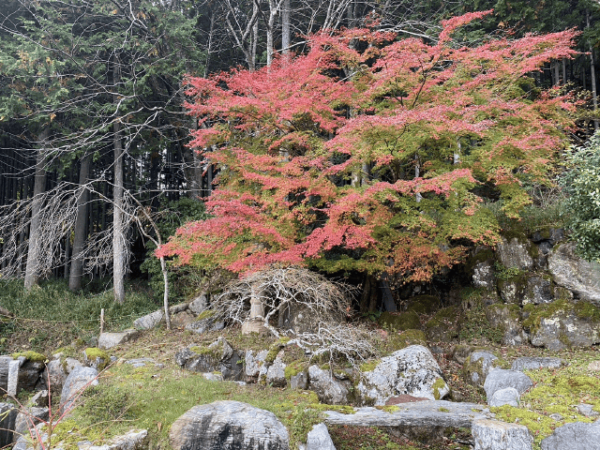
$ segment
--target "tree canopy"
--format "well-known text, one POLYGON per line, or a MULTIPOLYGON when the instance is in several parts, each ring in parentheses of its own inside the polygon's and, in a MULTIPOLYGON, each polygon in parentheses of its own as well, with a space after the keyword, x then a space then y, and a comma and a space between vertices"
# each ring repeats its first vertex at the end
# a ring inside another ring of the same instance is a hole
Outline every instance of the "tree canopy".
POLYGON ((443 30, 434 44, 417 38, 397 39, 397 34, 364 28, 310 36, 310 51, 303 55, 279 58, 271 67, 254 72, 239 69, 206 78, 190 78, 188 94, 194 100, 187 106, 203 126, 193 132, 192 146, 220 168, 218 188, 206 203, 212 219, 185 225, 169 243, 158 250, 158 255, 178 255, 180 262, 219 266, 239 273, 250 272, 274 263, 312 265, 327 271, 389 272, 404 281, 427 281, 440 270, 462 261, 470 245, 493 245, 499 237, 495 216, 481 206, 484 201, 502 199, 505 214, 517 218, 521 208, 531 202, 525 188, 528 183, 549 183, 558 151, 568 146, 563 131, 571 128, 574 105, 571 97, 556 90, 541 90, 531 76, 552 60, 575 57, 573 46, 577 33, 571 30, 545 35, 527 35, 518 39, 491 39, 470 47, 452 37, 459 28, 485 16, 491 11, 468 14, 442 22, 443 30))

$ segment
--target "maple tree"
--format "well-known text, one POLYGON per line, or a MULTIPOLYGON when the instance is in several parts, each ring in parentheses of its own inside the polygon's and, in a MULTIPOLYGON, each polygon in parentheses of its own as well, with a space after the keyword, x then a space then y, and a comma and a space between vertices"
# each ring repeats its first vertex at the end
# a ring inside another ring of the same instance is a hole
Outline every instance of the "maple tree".
POLYGON ((188 94, 193 98, 188 110, 200 120, 190 144, 220 168, 218 187, 206 203, 211 219, 186 224, 157 254, 178 257, 179 263, 221 267, 244 274, 275 263, 309 265, 331 272, 354 270, 371 274, 386 272, 402 281, 427 281, 439 270, 462 262, 470 245, 495 245, 500 227, 482 201, 501 199, 505 215, 515 218, 530 199, 524 186, 529 183, 549 184, 558 152, 568 144, 563 131, 573 126, 568 114, 575 109, 571 99, 557 90, 541 91, 530 75, 552 59, 573 58, 574 31, 491 40, 476 47, 466 47, 452 40, 454 30, 491 12, 470 13, 442 22, 443 30, 434 44, 416 38, 397 40, 395 34, 363 29, 345 30, 335 34, 321 33, 310 36, 310 51, 298 57, 277 59, 271 67, 254 72, 235 70, 206 78, 190 78, 188 94))

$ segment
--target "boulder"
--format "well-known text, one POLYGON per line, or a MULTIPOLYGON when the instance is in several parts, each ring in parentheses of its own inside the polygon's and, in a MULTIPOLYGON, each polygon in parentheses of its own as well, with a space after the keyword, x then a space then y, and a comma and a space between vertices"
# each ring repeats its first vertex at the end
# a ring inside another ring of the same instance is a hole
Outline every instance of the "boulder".
POLYGON ((520 307, 513 304, 496 304, 486 307, 486 316, 492 327, 499 329, 502 333, 501 344, 508 346, 515 346, 522 345, 528 342, 527 336, 523 329, 522 321, 520 315, 520 307))
POLYGON ((291 389, 297 389, 304 390, 308 389, 308 378, 307 373, 304 371, 290 377, 290 385, 291 389))
POLYGON ((530 303, 535 304, 551 303, 554 299, 554 286, 552 280, 549 276, 538 275, 528 276, 522 304, 526 304, 530 303))
POLYGON ((315 365, 311 365, 308 370, 309 384, 309 389, 314 391, 321 402, 324 403, 334 405, 341 405, 349 403, 349 383, 344 380, 339 380, 328 370, 324 370, 315 365))
POLYGON ((363 372, 361 380, 356 388, 364 404, 384 405, 387 399, 393 396, 404 394, 436 400, 444 398, 449 392, 449 388, 443 378, 442 372, 438 364, 428 349, 420 345, 413 345, 395 352, 390 356, 382 358, 380 363, 371 371, 363 372))
POLYGON ((565 361, 559 358, 547 357, 519 357, 512 363, 511 370, 525 371, 526 370, 553 369, 557 369, 564 365, 565 365, 565 361))
POLYGON ((0 447, 4 448, 9 445, 12 445, 13 441, 13 432, 15 428, 15 424, 18 412, 14 405, 7 403, 0 403, 0 447))
POLYGON ((137 430, 133 429, 124 435, 116 436, 103 445, 96 446, 89 442, 77 442, 78 450, 142 450, 148 448, 148 434, 147 430, 137 430))
POLYGON ((35 407, 45 407, 49 406, 49 394, 48 390, 41 390, 43 391, 39 391, 29 400, 28 404, 29 404, 35 407))
POLYGON ((596 417, 600 416, 600 413, 594 410, 594 405, 586 404, 580 404, 576 406, 576 408, 579 414, 583 415, 586 417, 596 417))
POLYGON ((48 420, 49 414, 49 407, 31 407, 19 412, 18 413, 15 420, 15 424, 13 440, 16 443, 20 436, 27 434, 32 424, 36 426, 44 421, 48 420))
POLYGON ((554 282, 576 293, 579 298, 587 300, 600 305, 600 264, 586 261, 576 254, 576 243, 564 243, 555 248, 551 255, 548 258, 548 267, 553 276, 554 282))
POLYGON ((414 310, 402 313, 394 313, 386 312, 382 313, 378 320, 378 324, 384 329, 392 331, 403 331, 411 329, 419 329, 421 325, 419 316, 414 310))
POLYGON ((336 450, 332 440, 330 436, 326 425, 322 423, 313 426, 312 430, 308 433, 307 440, 306 450, 336 450))
POLYGON ((475 351, 468 356, 463 366, 463 375, 467 382, 475 386, 482 387, 488 374, 494 367, 494 362, 499 358, 487 351, 475 351))
POLYGON ((95 369, 99 371, 103 370, 110 362, 110 358, 108 354, 104 351, 98 348, 92 348, 86 348, 83 353, 84 357, 84 361, 86 365, 95 369))
POLYGON ((63 387, 60 400, 61 411, 65 412, 72 409, 76 401, 86 388, 90 386, 94 386, 98 384, 97 378, 99 374, 98 371, 90 367, 76 367, 69 375, 65 381, 63 387))
POLYGON ((519 406, 520 397, 519 392, 514 388, 510 387, 495 391, 491 398, 488 402, 489 406, 493 407, 497 407, 501 406, 506 405, 517 407, 519 406))
POLYGON ((289 450, 289 440, 288 433, 284 425, 271 412, 262 410, 244 403, 233 401, 218 401, 210 404, 193 407, 175 421, 170 430, 169 439, 171 447, 175 450, 212 450, 216 449, 225 450, 289 450))
POLYGON ((524 297, 525 297, 526 285, 526 276, 522 274, 506 279, 498 280, 497 284, 500 296, 506 304, 521 305, 524 297))
POLYGON ((268 350, 263 350, 255 353, 253 350, 246 350, 244 359, 245 365, 245 375, 250 378, 256 380, 262 375, 266 375, 267 369, 265 362, 266 358, 268 354, 268 350))
POLYGON ((218 372, 222 375, 224 379, 233 380, 240 380, 243 376, 243 365, 242 356, 230 346, 228 342, 223 337, 219 337, 218 339, 207 347, 189 347, 177 353, 175 357, 177 365, 190 371, 207 373, 218 372))
POLYGON ((523 372, 511 370, 497 369, 493 369, 488 375, 484 384, 484 389, 486 393, 488 401, 492 398, 494 393, 499 390, 512 387, 518 391, 519 395, 521 395, 533 386, 532 380, 526 375, 523 372))
POLYGON ((102 333, 98 340, 98 347, 105 349, 109 349, 117 346, 123 343, 128 342, 134 340, 139 336, 139 332, 134 329, 130 329, 122 332, 114 333, 102 333))
POLYGON ((569 423, 555 429, 553 434, 541 441, 541 450, 589 450, 600 449, 600 420, 593 423, 585 423, 579 422, 569 423))
POLYGON ((18 375, 18 381, 17 385, 19 390, 32 391, 39 387, 45 388, 45 382, 42 376, 45 367, 44 360, 28 360, 22 359, 23 362, 19 368, 18 375))
POLYGON ((433 430, 441 428, 470 428, 474 420, 490 418, 493 416, 485 406, 473 403, 460 403, 441 400, 437 401, 428 400, 411 403, 404 403, 396 409, 386 411, 378 408, 368 407, 356 408, 355 414, 344 414, 339 412, 329 411, 325 412, 326 417, 325 422, 329 425, 376 427, 390 427, 405 430, 411 428, 416 428, 420 430, 433 430))
POLYGON ((185 329, 193 332, 197 334, 202 334, 208 331, 219 331, 224 329, 225 325, 223 321, 216 319, 213 312, 209 310, 204 310, 206 311, 201 312, 198 316, 191 321, 185 325, 185 329))
POLYGON ((588 347, 600 343, 600 320, 594 317, 598 313, 598 309, 592 305, 581 302, 575 303, 560 300, 548 305, 528 305, 524 311, 530 315, 522 324, 531 331, 529 338, 532 345, 539 347, 544 347, 556 351, 571 347, 588 347))
POLYGON ((534 263, 532 256, 530 254, 531 243, 525 239, 519 239, 515 237, 509 239, 504 238, 498 243, 496 252, 497 256, 501 263, 506 268, 516 268, 527 271, 533 269, 534 263))
POLYGON ((495 289, 496 283, 494 265, 494 261, 491 259, 483 261, 477 262, 473 267, 472 282, 473 286, 477 288, 488 289, 488 290, 495 289))
POLYGON ((533 439, 526 427, 522 425, 507 423, 494 420, 483 419, 473 421, 472 432, 475 445, 474 450, 532 450, 533 439))
POLYGON ((461 310, 454 306, 443 308, 437 311, 435 315, 425 324, 425 332, 429 341, 442 342, 449 342, 458 337, 459 336, 461 319, 461 310))
POLYGON ((206 294, 202 293, 197 297, 189 303, 188 308, 191 312, 197 316, 208 308, 208 300, 206 294))
POLYGON ((163 321, 164 317, 164 313, 162 309, 146 315, 139 318, 134 321, 134 327, 137 329, 151 329, 157 326, 163 321))
POLYGON ((274 387, 287 387, 287 381, 285 375, 285 371, 286 365, 279 356, 277 357, 273 363, 268 368, 266 375, 266 381, 267 385, 274 387))

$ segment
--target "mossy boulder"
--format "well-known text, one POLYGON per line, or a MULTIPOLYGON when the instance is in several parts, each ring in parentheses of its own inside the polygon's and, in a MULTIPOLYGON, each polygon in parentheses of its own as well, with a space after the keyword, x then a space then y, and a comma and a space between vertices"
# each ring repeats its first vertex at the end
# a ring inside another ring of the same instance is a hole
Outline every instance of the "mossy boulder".
POLYGON ((489 351, 479 350, 471 353, 466 359, 462 371, 465 381, 477 387, 483 387, 486 378, 490 371, 496 366, 495 362, 498 358, 489 351))
POLYGON ((426 346, 427 344, 426 336, 423 331, 414 329, 410 329, 402 332, 389 333, 388 337, 388 341, 387 345, 388 351, 387 353, 391 353, 397 350, 399 350, 411 345, 421 345, 426 346))
POLYGON ((110 361, 110 357, 105 351, 98 348, 91 347, 93 348, 86 348, 83 353, 84 353, 84 357, 87 364, 88 365, 99 371, 103 370, 107 366, 110 361))
POLYGON ((429 341, 447 342, 451 341, 459 336, 462 313, 458 307, 454 306, 450 306, 442 309, 437 312, 434 317, 425 324, 425 333, 429 341))
POLYGON ((497 330, 501 335, 501 344, 511 346, 524 345, 527 341, 527 337, 523 329, 521 314, 521 308, 513 304, 496 304, 488 306, 485 310, 486 317, 491 327, 497 330))
POLYGON ((600 309, 587 302, 571 302, 564 300, 558 300, 552 303, 540 305, 527 304, 522 310, 526 318, 523 323, 524 328, 529 331, 531 345, 545 347, 552 350, 560 350, 573 347, 588 347, 600 343, 600 309))
POLYGON ((505 235, 497 245, 496 254, 498 259, 503 267, 510 269, 511 268, 515 268, 526 271, 534 269, 534 258, 537 258, 537 250, 525 235, 516 234, 518 235, 505 235))
POLYGON ((414 311, 409 311, 404 313, 395 313, 384 312, 379 318, 378 322, 381 327, 388 330, 401 331, 412 329, 419 329, 421 325, 419 315, 414 311))
POLYGON ((219 337, 216 341, 206 347, 202 346, 194 346, 186 348, 176 354, 175 359, 176 363, 183 368, 195 372, 207 373, 220 372, 224 379, 240 380, 243 375, 243 356, 231 347, 223 337, 219 337))
POLYGON ((439 309, 441 303, 439 298, 435 296, 431 295, 422 295, 413 297, 408 300, 409 304, 407 311, 411 311, 420 314, 430 314, 439 309))

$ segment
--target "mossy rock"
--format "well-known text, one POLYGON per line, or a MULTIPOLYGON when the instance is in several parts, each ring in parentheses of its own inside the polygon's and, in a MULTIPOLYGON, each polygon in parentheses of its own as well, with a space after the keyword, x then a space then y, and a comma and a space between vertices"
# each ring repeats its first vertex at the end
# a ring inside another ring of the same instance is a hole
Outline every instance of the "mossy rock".
POLYGON ((21 352, 13 353, 11 356, 15 359, 16 359, 20 357, 25 357, 27 361, 38 362, 44 362, 47 360, 46 356, 40 353, 33 351, 24 351, 26 352, 21 352))
POLYGON ((414 310, 399 314, 394 314, 387 312, 383 313, 378 320, 380 326, 385 329, 397 331, 402 331, 412 329, 419 329, 421 325, 419 316, 414 310))
POLYGON ((216 311, 212 310, 204 310, 193 320, 198 321, 199 321, 207 319, 212 318, 216 315, 216 311))
POLYGON ((421 345, 425 346, 427 345, 425 333, 423 331, 414 329, 409 329, 411 330, 406 330, 400 333, 391 333, 388 337, 388 346, 390 350, 390 353, 407 347, 411 345, 421 345))
POLYGON ((434 317, 425 324, 425 330, 428 340, 437 341, 449 342, 453 339, 459 337, 460 326, 462 314, 459 308, 455 306, 452 306, 442 309, 437 312, 434 317))
POLYGON ((281 349, 285 348, 286 344, 290 341, 290 338, 285 337, 281 337, 281 338, 270 346, 266 357, 265 358, 265 363, 272 364, 275 360, 277 356, 281 349))
POLYGON ((431 295, 423 295, 419 296, 416 296, 409 299, 410 304, 407 309, 407 311, 411 311, 420 314, 430 314, 439 309, 441 303, 439 298, 435 296, 431 295))
POLYGON ((291 363, 286 366, 284 372, 285 378, 289 381, 294 376, 298 375, 298 374, 307 370, 309 363, 305 360, 298 360, 291 363))
POLYGON ((103 370, 108 364, 110 360, 109 355, 105 351, 94 347, 86 348, 84 351, 86 361, 91 362, 98 371, 103 370))

